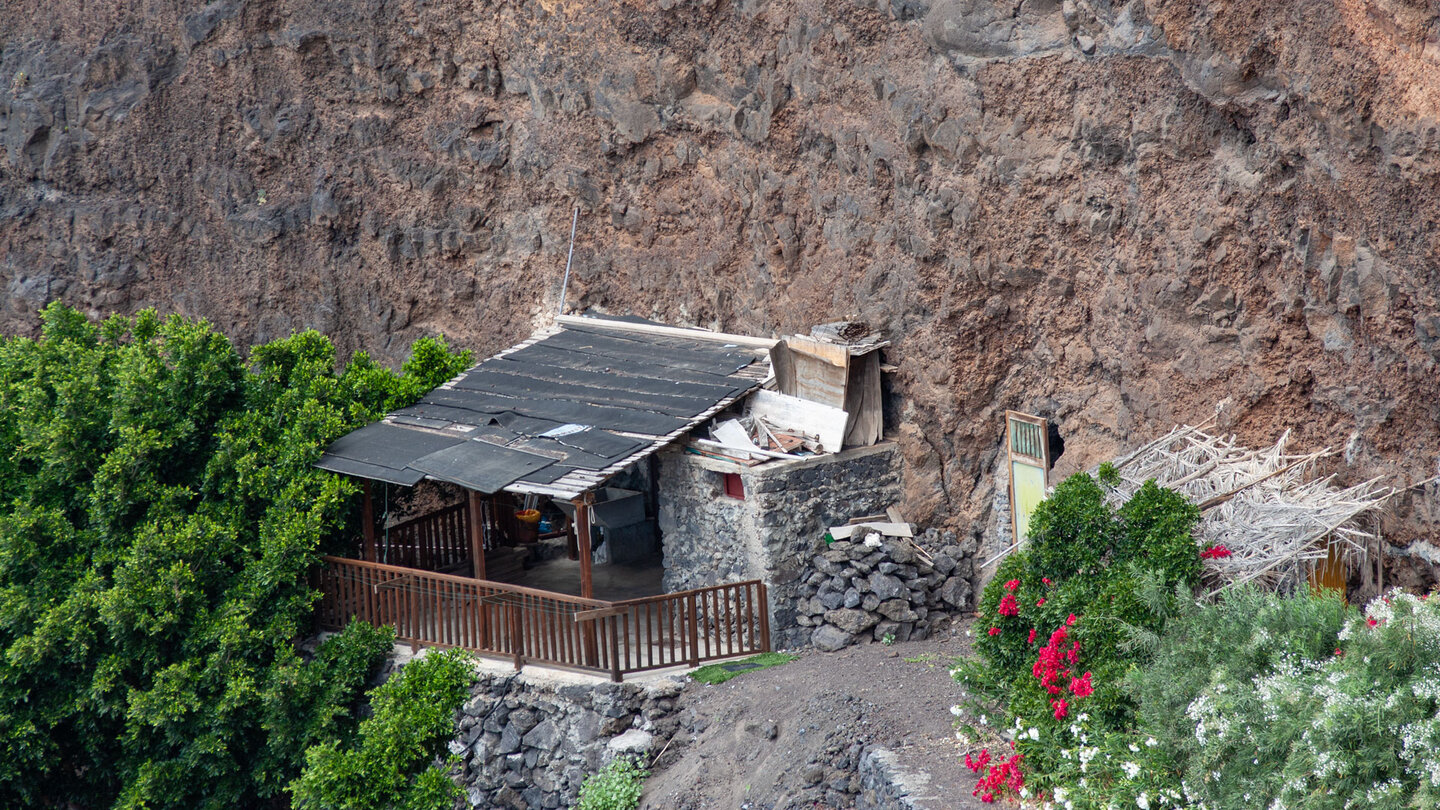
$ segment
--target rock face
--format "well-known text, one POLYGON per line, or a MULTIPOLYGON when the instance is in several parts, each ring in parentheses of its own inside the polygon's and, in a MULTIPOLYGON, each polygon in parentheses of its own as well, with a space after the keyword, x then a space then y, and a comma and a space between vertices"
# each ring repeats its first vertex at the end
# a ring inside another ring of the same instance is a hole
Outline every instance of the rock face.
MULTIPOLYGON (((907 517, 968 527, 993 512, 1003 409, 1035 410, 1057 421, 1068 449, 1056 473, 1082 468, 1224 405, 1218 426, 1257 446, 1292 426, 1297 444, 1343 448, 1342 481, 1389 473, 1406 483, 1434 475, 1440 438, 1440 261, 1440 10, 1425 0, 1205 4, 1194 0, 637 0, 627 3, 430 4, 409 0, 183 4, 19 0, 0 11, 0 270, 6 330, 34 330, 36 308, 57 296, 98 314, 152 306, 208 317, 242 341, 263 341, 305 326, 331 333, 342 347, 395 361, 416 336, 440 331, 484 353, 518 339, 557 307, 572 207, 582 209, 568 304, 764 335, 854 316, 891 337, 893 416, 907 457, 907 517)), ((1440 500, 1432 489, 1408 495, 1387 534, 1402 544, 1431 532, 1440 500)))

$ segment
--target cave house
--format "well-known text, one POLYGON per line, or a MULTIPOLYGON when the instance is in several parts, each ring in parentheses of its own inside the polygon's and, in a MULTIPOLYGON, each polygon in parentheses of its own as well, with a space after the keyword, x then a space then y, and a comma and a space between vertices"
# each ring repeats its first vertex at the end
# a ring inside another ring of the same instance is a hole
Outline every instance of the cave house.
POLYGON ((556 324, 476 365, 408 406, 335 441, 316 466, 361 480, 365 492, 361 525, 348 556, 327 558, 321 576, 321 623, 334 629, 352 618, 396 627, 398 638, 415 646, 463 647, 484 655, 604 674, 618 681, 627 673, 746 655, 804 642, 810 630, 795 623, 804 567, 829 527, 857 515, 880 513, 899 500, 899 455, 883 435, 880 351, 887 343, 857 324, 831 324, 779 341, 618 319, 561 316, 556 324))

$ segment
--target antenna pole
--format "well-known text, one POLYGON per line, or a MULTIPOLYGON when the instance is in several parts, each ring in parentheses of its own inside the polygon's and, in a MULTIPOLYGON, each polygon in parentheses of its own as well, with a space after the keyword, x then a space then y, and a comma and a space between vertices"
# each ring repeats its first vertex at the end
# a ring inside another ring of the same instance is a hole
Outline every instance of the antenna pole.
POLYGON ((578 222, 578 215, 581 208, 577 205, 574 210, 572 221, 572 229, 570 237, 570 243, 562 286, 562 292, 558 315, 563 315, 565 311, 566 298, 568 290, 568 285, 573 257, 575 235, 578 222))

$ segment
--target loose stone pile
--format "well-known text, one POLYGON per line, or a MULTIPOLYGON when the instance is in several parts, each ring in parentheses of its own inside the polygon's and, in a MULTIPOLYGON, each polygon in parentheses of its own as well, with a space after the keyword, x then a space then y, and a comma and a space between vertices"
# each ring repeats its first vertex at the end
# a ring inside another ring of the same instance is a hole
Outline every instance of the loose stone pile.
POLYGON ((918 545, 902 538, 856 537, 854 541, 837 541, 812 558, 813 571, 802 583, 797 623, 811 628, 811 643, 820 650, 833 651, 864 639, 901 641, 925 639, 934 630, 949 622, 952 614, 971 605, 974 540, 957 543, 953 532, 940 533, 929 529, 918 545), (940 548, 928 557, 920 551, 921 547, 940 548))

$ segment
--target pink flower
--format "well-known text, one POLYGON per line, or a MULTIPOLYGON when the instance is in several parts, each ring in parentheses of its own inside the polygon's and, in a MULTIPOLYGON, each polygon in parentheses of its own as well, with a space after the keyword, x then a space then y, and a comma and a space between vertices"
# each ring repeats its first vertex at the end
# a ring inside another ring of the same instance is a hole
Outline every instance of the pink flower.
POLYGON ((1004 586, 1007 591, 1014 592, 1019 586, 1021 582, 1017 579, 1013 579, 1006 582, 1004 586))
POLYGON ((1072 626, 1076 623, 1077 619, 1076 615, 1072 613, 1068 615, 1066 622, 1066 626, 1072 626))
POLYGON ((1094 693, 1093 687, 1091 681, 1091 673, 1087 671, 1081 678, 1072 678, 1070 685, 1070 691, 1076 697, 1086 697, 1094 693))
POLYGON ((1036 606, 1039 607, 1044 605, 1046 601, 1044 598, 1041 598, 1037 601, 1036 606))
POLYGON ((1054 717, 1057 719, 1062 719, 1067 715, 1068 703, 1064 698, 1051 701, 1051 705, 1054 709, 1054 717))
POLYGON ((1037 632, 1035 628, 1032 628, 1029 632, 1028 643, 1032 645, 1035 643, 1036 634, 1037 632))
POLYGON ((1048 586, 1052 584, 1052 581, 1048 578, 1042 578, 1042 583, 1048 586))
POLYGON ((988 635, 993 636, 997 636, 1001 634, 1001 629, 997 627, 991 627, 988 631, 988 635))
POLYGON ((1233 553, 1223 544, 1218 544, 1208 548, 1201 552, 1199 556, 1203 559, 1213 559, 1230 557, 1233 553))
POLYGON ((998 607, 997 612, 1002 616, 1014 616, 1018 615, 1018 604, 1014 594, 1006 594, 1002 599, 998 607))

